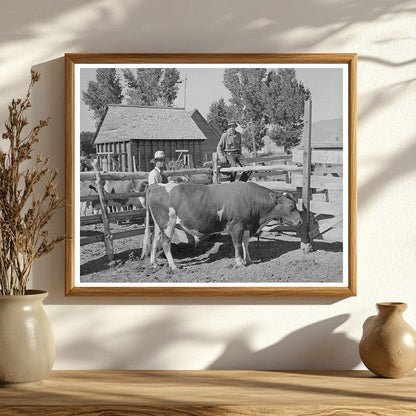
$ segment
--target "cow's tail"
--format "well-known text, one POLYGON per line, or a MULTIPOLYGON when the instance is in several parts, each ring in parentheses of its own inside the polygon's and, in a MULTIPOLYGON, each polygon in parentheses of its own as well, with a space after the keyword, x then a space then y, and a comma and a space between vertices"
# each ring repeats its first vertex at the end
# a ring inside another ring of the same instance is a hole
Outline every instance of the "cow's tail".
POLYGON ((148 256, 150 255, 152 239, 152 234, 150 228, 150 212, 148 200, 149 192, 149 185, 146 190, 146 201, 145 205, 146 209, 145 224, 145 231, 143 240, 142 249, 141 259, 143 259, 148 256))

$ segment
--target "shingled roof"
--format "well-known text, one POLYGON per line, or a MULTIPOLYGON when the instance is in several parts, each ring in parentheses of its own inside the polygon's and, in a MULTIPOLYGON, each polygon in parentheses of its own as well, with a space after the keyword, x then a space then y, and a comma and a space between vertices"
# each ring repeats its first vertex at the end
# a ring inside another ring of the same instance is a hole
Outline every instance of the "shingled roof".
POLYGON ((98 129, 95 141, 96 144, 102 143, 119 142, 134 140, 203 140, 207 139, 192 117, 193 112, 187 112, 184 108, 162 107, 148 107, 129 105, 122 105, 110 104, 98 129))

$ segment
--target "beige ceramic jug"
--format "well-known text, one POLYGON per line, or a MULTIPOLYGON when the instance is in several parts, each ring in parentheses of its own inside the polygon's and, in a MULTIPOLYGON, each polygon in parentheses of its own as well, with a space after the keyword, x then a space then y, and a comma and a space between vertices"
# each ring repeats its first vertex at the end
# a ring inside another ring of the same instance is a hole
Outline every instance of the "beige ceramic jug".
POLYGON ((416 366, 416 331, 403 319, 403 313, 407 308, 407 304, 403 303, 377 303, 378 315, 369 317, 364 323, 363 328, 363 335, 359 345, 359 351, 361 359, 368 369, 377 375, 390 378, 398 378, 403 377, 410 373, 416 366))

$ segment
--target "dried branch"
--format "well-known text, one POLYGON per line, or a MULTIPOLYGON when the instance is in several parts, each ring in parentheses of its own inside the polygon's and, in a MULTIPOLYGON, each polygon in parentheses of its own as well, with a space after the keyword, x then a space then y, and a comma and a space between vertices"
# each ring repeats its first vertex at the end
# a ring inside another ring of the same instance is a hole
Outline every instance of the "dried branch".
POLYGON ((49 169, 49 157, 44 158, 38 155, 31 168, 23 169, 22 164, 27 161, 31 160, 35 144, 39 141, 39 132, 50 123, 50 119, 42 120, 24 135, 24 130, 29 125, 24 113, 31 106, 30 99, 33 86, 40 78, 40 74, 32 70, 31 79, 26 96, 22 99, 12 100, 9 106, 9 117, 5 124, 5 131, 1 136, 3 140, 9 141, 9 150, 5 152, 0 151, 0 295, 21 295, 25 293, 28 283, 33 262, 40 257, 52 251, 56 244, 64 240, 66 236, 51 237, 46 227, 58 208, 64 205, 56 192, 58 171, 49 169))

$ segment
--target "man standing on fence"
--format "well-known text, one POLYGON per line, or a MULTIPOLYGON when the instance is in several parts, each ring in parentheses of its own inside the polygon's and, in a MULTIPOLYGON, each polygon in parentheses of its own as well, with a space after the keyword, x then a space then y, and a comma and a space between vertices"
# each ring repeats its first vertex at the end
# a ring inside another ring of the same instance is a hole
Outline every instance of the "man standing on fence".
MULTIPOLYGON (((244 159, 241 152, 242 148, 241 135, 238 131, 236 131, 237 124, 234 120, 228 123, 226 132, 223 133, 217 146, 217 153, 219 161, 224 163, 228 163, 232 167, 245 166, 244 159)), ((246 182, 249 178, 252 172, 243 172, 240 178, 240 181, 244 181, 246 182)), ((236 172, 230 173, 230 182, 234 182, 236 178, 236 172)))
POLYGON ((162 151, 156 151, 154 155, 154 159, 151 160, 151 163, 154 163, 155 165, 154 169, 149 173, 148 182, 149 180, 149 185, 151 185, 155 183, 167 183, 167 177, 164 175, 163 170, 165 162, 165 153, 162 151))

